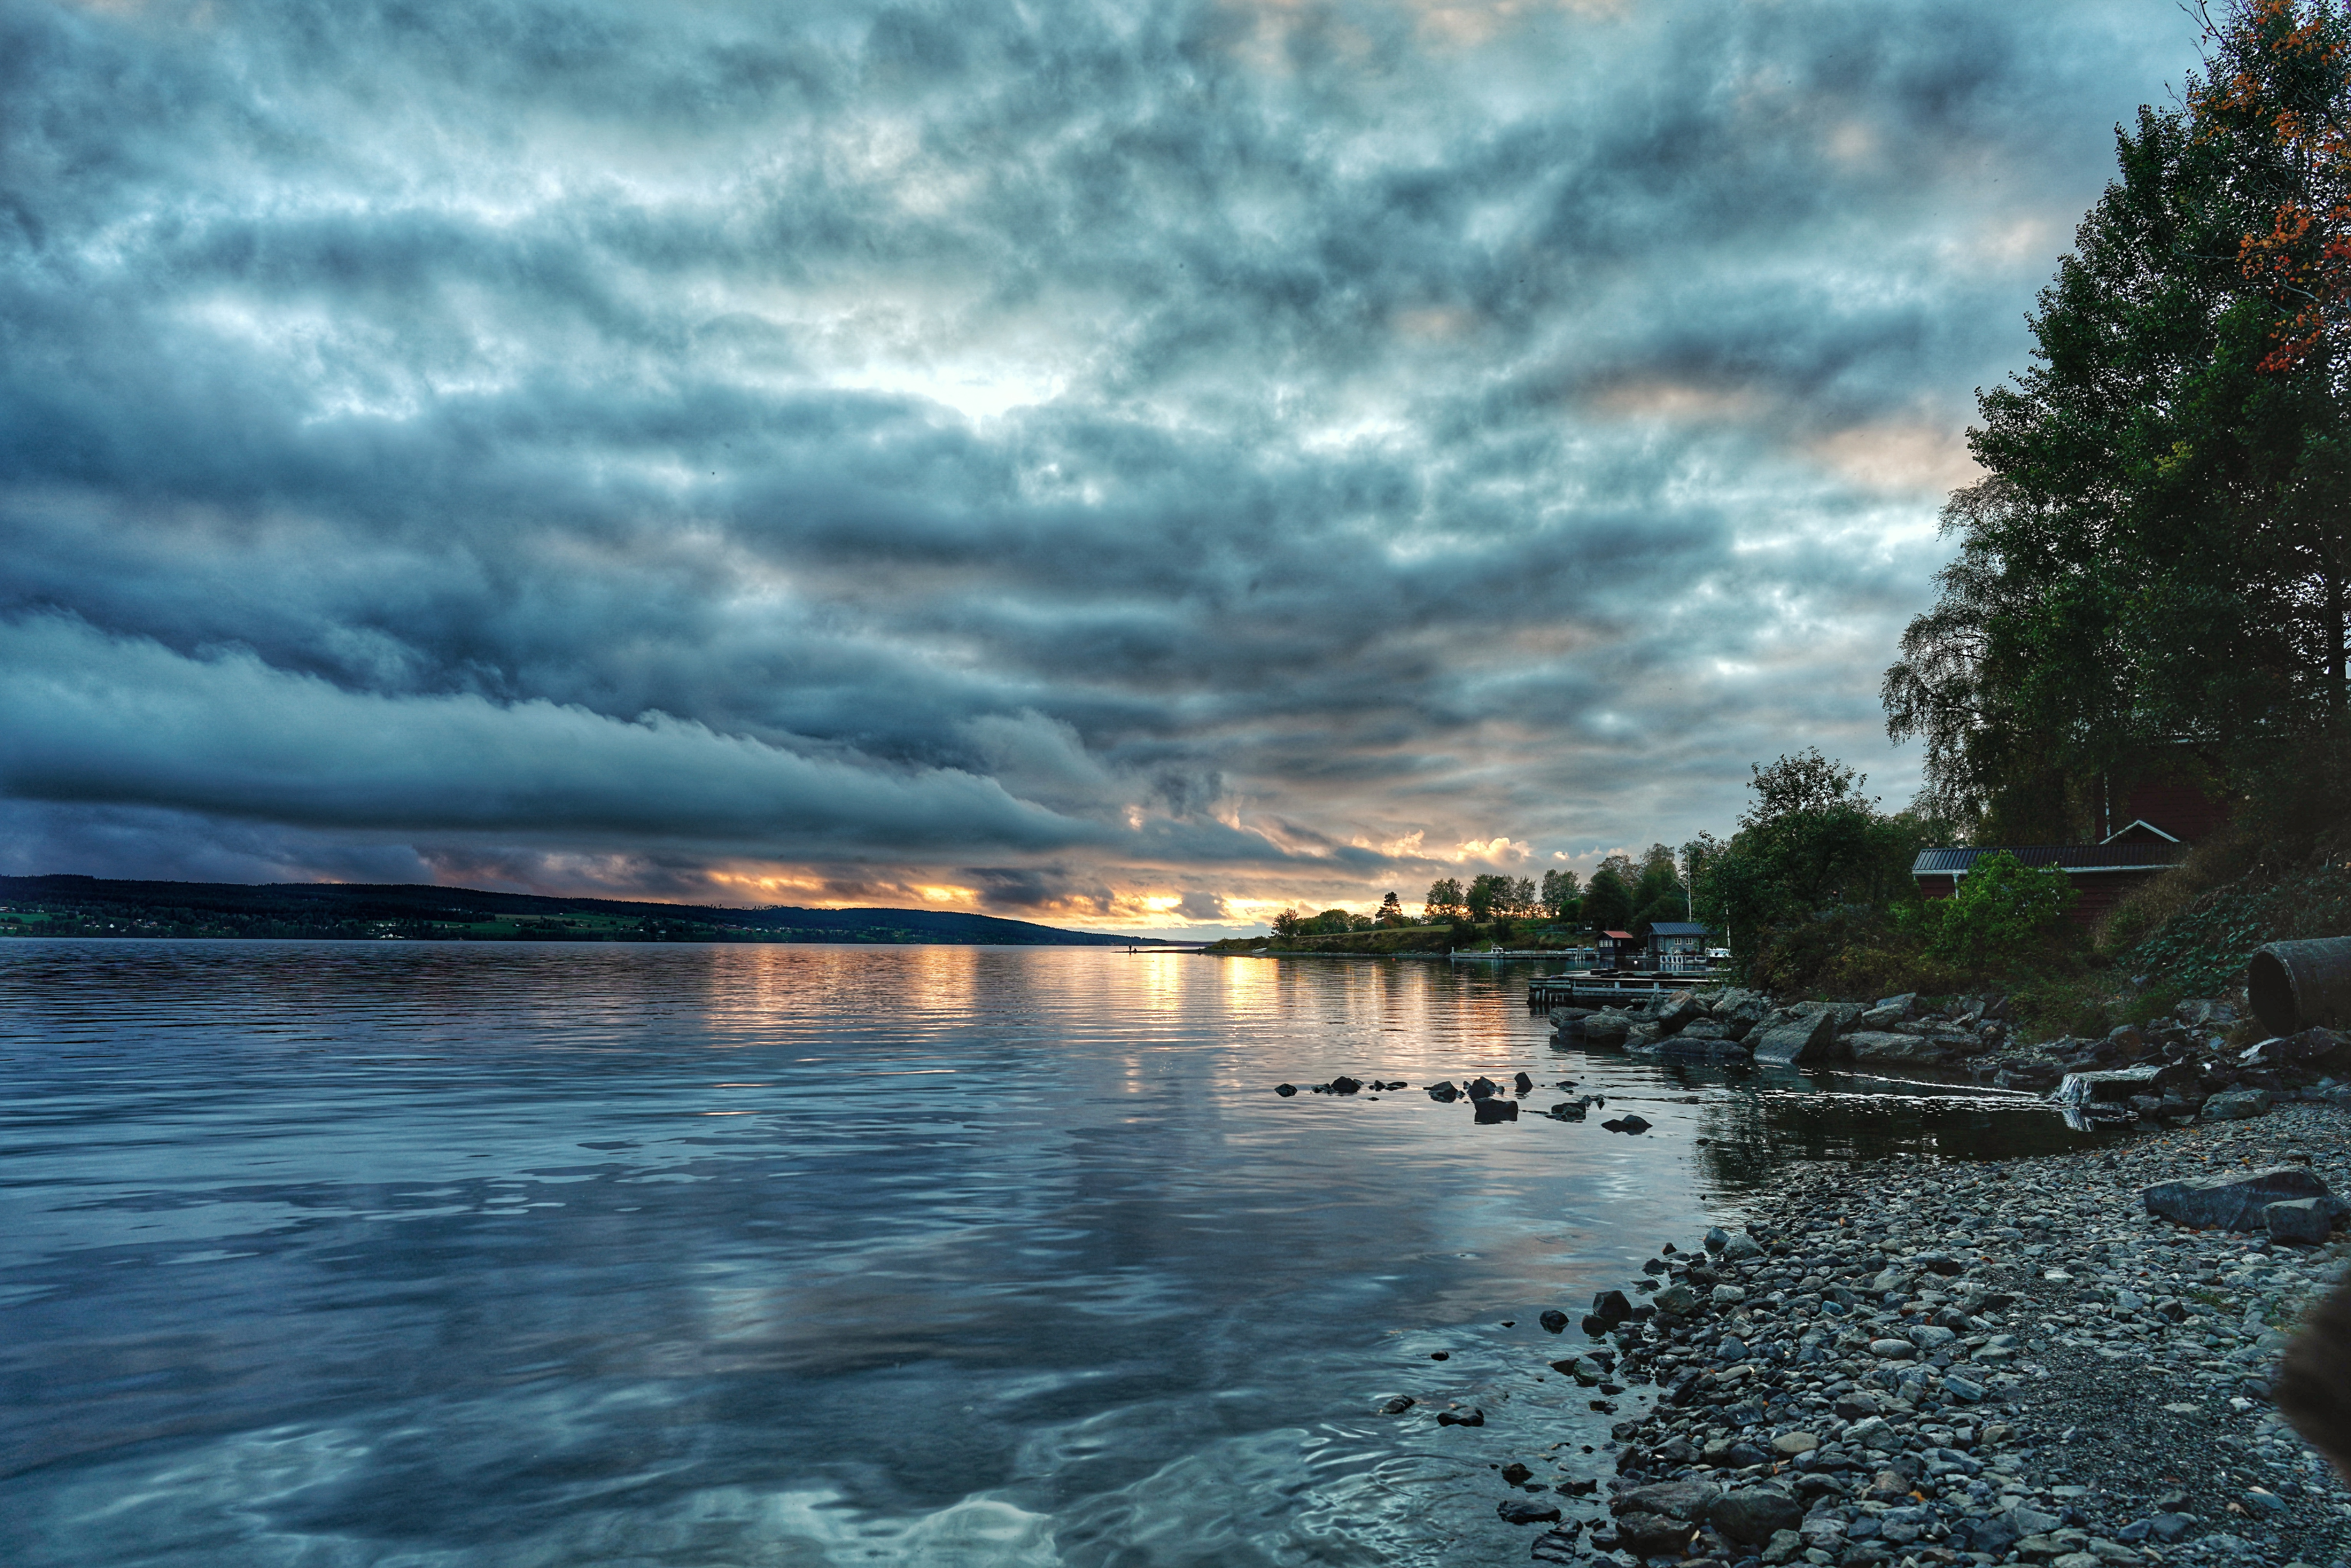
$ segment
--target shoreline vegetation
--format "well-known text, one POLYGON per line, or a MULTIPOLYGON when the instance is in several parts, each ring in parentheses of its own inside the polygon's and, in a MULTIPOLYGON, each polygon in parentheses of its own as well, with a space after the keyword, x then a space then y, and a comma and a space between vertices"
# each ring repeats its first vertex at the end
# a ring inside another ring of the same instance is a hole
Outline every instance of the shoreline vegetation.
POLYGON ((956 912, 893 909, 732 908, 586 898, 562 898, 413 884, 233 884, 105 880, 76 875, 0 877, 0 937, 104 937, 629 943, 697 943, 1157 946, 1163 940, 1070 931, 1024 921, 956 912))

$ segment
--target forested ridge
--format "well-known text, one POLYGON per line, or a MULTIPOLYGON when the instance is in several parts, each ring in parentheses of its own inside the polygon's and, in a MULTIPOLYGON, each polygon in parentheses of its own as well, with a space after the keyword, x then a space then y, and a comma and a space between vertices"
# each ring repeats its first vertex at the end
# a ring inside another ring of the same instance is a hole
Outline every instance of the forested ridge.
POLYGON ((829 909, 783 906, 745 909, 648 902, 555 897, 416 884, 240 884, 105 880, 76 875, 0 877, 0 935, 367 939, 792 942, 1107 946, 1150 940, 1070 931, 1033 923, 958 912, 878 908, 829 909))

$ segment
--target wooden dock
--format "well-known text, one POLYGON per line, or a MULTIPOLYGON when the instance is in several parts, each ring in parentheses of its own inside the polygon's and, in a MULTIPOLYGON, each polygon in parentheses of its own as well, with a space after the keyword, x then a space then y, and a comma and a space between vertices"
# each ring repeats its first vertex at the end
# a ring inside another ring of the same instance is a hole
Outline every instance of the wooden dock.
POLYGON ((1567 1006, 1597 1007, 1634 1004, 1658 995, 1707 983, 1709 977, 1703 973, 1680 974, 1641 971, 1629 973, 1574 972, 1537 977, 1530 981, 1528 1002, 1532 1009, 1567 1006))

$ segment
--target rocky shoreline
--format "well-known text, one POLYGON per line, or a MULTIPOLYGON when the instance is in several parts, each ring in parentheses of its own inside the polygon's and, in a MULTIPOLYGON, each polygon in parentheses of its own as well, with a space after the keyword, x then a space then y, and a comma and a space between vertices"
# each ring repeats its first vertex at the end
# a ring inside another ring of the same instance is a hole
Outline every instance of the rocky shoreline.
POLYGON ((1871 1003, 1816 1001, 1775 1004, 1762 993, 1719 987, 1659 994, 1633 1008, 1558 1008, 1550 1011, 1558 1044, 1683 1061, 1766 1066, 1825 1066, 1844 1063, 1903 1071, 1940 1071, 2007 1090, 2063 1091, 2076 1119, 2112 1124, 2251 1117, 2289 1099, 2350 1104, 2351 1050, 2351 1035, 2319 1027, 2264 1040, 2230 999, 2194 999, 2144 1025, 2125 1024, 2096 1039, 2069 1037, 2027 1043, 2009 1019, 2006 998, 1997 994, 1961 998, 1931 1011, 1913 994, 1871 1003))
POLYGON ((2270 1407, 2267 1382, 2294 1316, 2342 1273, 2351 1242, 2328 1236, 2344 1206, 2305 1194, 2351 1190, 2351 1114, 2335 1103, 2294 1103, 2255 1121, 2203 1118, 2071 1154, 1993 1163, 1912 1157, 1806 1167, 1742 1209, 1739 1226, 1661 1249, 1623 1291, 1603 1292, 1580 1327, 1552 1312, 1543 1322, 1568 1340, 1553 1367, 1607 1396, 1620 1415, 1607 1455, 1526 1454, 1501 1469, 1504 1519, 1549 1528, 1532 1542, 1535 1561, 1878 1568, 2021 1563, 2068 1568, 2217 1563, 2341 1564, 2351 1552, 2351 1493, 2270 1407), (2195 1228, 2149 1212, 2147 1189, 2188 1179, 2241 1176, 2280 1170, 2244 1204, 2234 1192, 2157 1196, 2171 1212, 2255 1227, 2195 1228), (2302 1197, 2301 1217, 2263 1229, 2264 1206, 2280 1193, 2302 1197))

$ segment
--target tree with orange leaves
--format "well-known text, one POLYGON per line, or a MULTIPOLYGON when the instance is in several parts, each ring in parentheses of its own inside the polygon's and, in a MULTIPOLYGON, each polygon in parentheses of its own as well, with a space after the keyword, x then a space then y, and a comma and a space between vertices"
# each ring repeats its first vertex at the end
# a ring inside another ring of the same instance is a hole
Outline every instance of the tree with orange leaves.
POLYGON ((2238 0, 2208 24, 2205 59, 2176 110, 2141 110, 2136 128, 2116 130, 2121 173, 2085 219, 2032 320, 2035 362, 2008 383, 1981 392, 1970 445, 1988 477, 1951 497, 1944 522, 1962 541, 1933 609, 1912 622, 1883 690, 1892 734, 1926 739, 1932 803, 1988 839, 2066 841, 2087 827, 2085 779, 2148 769, 2188 750, 2205 771, 2289 819, 2351 813, 2351 689, 2346 677, 2346 616, 2351 616, 2351 16, 2343 0, 2238 0))
POLYGON ((2248 0, 2222 26, 2207 21, 2208 74, 2191 84, 2186 99, 2195 137, 2226 146, 2226 174, 2255 224, 2241 236, 2236 258, 2242 278, 2274 308, 2266 351, 2255 367, 2264 375, 2341 374, 2351 357, 2343 352, 2351 335, 2351 107, 2345 88, 2351 76, 2351 27, 2343 13, 2323 4, 2305 7, 2295 0, 2248 0))

